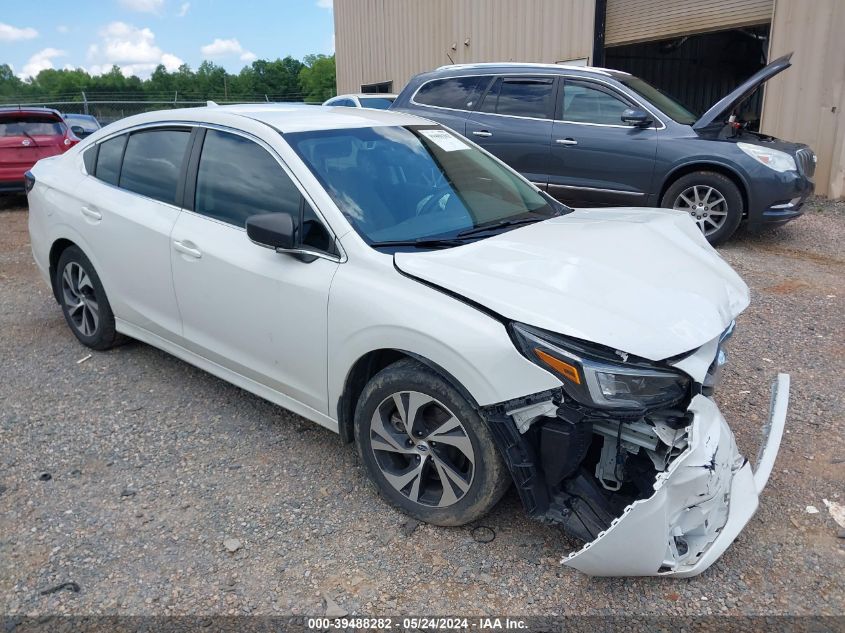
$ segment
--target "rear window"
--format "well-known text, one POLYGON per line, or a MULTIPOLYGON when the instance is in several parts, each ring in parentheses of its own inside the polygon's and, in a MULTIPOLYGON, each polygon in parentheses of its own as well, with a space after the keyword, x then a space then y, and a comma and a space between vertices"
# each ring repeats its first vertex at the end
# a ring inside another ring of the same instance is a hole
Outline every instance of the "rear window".
POLYGON ((462 110, 472 110, 481 91, 489 83, 490 77, 474 76, 470 77, 460 77, 430 81, 422 86, 413 97, 414 101, 420 104, 462 110))
POLYGON ((133 133, 129 138, 125 152, 120 176, 119 187, 171 204, 175 204, 177 185, 182 164, 190 136, 190 131, 169 129, 145 131, 133 133))
POLYGON ((377 97, 358 97, 362 107, 376 109, 389 109, 393 102, 393 98, 377 97))
POLYGON ((537 79, 517 77, 511 78, 499 78, 485 97, 481 107, 481 111, 495 114, 528 117, 533 118, 551 118, 554 101, 554 80, 550 78, 537 79))
POLYGON ((65 124, 53 116, 35 115, 7 115, 0 116, 0 137, 54 136, 64 136, 66 129, 65 124))

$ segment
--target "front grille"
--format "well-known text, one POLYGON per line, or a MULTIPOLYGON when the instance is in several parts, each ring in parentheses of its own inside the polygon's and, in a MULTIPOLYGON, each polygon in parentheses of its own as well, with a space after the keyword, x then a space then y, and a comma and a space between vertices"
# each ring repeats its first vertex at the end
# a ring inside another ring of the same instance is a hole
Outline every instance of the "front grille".
POLYGON ((808 178, 813 178, 816 164, 816 158, 814 152, 808 148, 802 148, 797 151, 795 157, 799 172, 808 178))

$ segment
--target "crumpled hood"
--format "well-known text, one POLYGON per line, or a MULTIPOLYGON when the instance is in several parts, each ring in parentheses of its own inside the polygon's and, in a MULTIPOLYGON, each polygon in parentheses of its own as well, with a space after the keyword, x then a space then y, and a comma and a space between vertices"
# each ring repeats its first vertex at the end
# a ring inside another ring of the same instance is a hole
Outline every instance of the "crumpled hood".
POLYGON ((395 264, 402 272, 467 298, 507 318, 606 346, 652 360, 661 360, 696 348, 718 336, 749 303, 748 287, 706 241, 695 224, 685 213, 664 209, 618 208, 614 209, 585 209, 447 250, 395 254, 395 264))

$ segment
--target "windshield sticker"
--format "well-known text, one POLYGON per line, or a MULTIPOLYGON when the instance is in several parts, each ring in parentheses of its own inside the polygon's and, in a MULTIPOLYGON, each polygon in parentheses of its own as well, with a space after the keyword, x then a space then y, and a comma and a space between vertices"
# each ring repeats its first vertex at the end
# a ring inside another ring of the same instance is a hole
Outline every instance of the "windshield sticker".
POLYGON ((419 133, 430 140, 443 150, 449 152, 459 150, 466 150, 471 148, 449 132, 442 130, 419 130, 419 133))

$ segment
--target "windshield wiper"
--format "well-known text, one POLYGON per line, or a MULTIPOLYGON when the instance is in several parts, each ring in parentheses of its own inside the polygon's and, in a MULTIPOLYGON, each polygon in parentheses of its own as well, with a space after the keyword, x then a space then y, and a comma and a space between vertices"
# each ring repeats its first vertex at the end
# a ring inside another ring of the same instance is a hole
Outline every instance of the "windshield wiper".
POLYGON ((370 245, 375 248, 386 247, 400 247, 409 246, 417 248, 445 248, 463 245, 467 243, 467 240, 452 238, 419 238, 412 240, 400 240, 375 242, 370 245))
POLYGON ((23 130, 21 130, 22 134, 26 136, 34 145, 36 148, 40 148, 40 146, 32 136, 27 131, 23 130))
POLYGON ((467 237, 496 230, 507 227, 534 223, 549 219, 549 217, 533 217, 531 218, 507 219, 482 225, 469 229, 457 233, 456 237, 459 238, 467 237))

